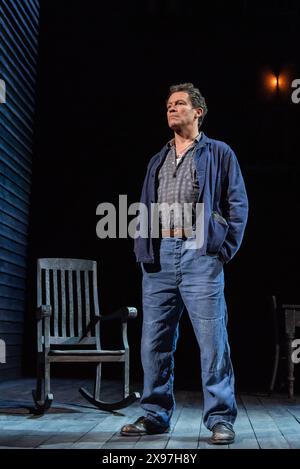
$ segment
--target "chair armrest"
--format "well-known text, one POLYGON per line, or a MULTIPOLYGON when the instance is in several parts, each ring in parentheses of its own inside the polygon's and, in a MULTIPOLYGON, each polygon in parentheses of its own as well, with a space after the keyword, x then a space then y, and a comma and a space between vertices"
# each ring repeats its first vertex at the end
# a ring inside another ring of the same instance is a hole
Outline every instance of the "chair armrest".
POLYGON ((137 314, 137 309, 134 307, 129 307, 131 306, 126 307, 124 306, 116 311, 107 315, 101 315, 100 318, 101 321, 104 321, 116 319, 121 319, 122 322, 127 322, 128 319, 136 318, 138 313, 137 314))
POLYGON ((42 305, 38 307, 36 311, 36 319, 39 320, 46 318, 50 318, 50 317, 52 313, 52 307, 49 305, 42 305))
POLYGON ((284 309, 300 309, 300 305, 293 305, 283 304, 282 307, 284 309))
POLYGON ((136 318, 137 316, 137 309, 134 307, 123 307, 118 310, 110 314, 105 316, 101 316, 101 320, 120 319, 121 319, 122 327, 122 340, 123 344, 122 345, 124 349, 126 354, 129 354, 129 347, 127 333, 127 323, 129 318, 136 318))

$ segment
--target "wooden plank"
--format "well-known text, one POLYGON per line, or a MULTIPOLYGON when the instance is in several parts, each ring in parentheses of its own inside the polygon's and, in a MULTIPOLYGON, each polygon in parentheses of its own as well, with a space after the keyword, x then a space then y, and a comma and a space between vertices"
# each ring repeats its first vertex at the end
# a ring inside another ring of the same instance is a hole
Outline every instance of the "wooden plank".
MULTIPOLYGON (((137 416, 141 415, 141 411, 138 405, 134 404, 128 408, 124 409, 119 413, 109 415, 105 418, 97 425, 93 428, 92 432, 90 432, 82 438, 77 442, 76 447, 82 447, 82 443, 93 442, 97 439, 98 441, 98 448, 104 448, 106 449, 116 447, 114 442, 109 442, 114 434, 118 440, 118 435, 120 430, 122 426, 129 422, 136 420, 137 416)), ((119 437, 123 440, 119 442, 117 447, 124 449, 132 446, 132 437, 119 437)), ((138 439, 133 436, 134 442, 138 439)), ((71 448, 75 448, 74 444, 71 448)))
POLYGON ((284 405, 279 401, 275 399, 269 398, 260 398, 260 400, 267 411, 276 424, 279 430, 291 448, 296 449, 300 449, 300 424, 296 419, 284 405))
POLYGON ((18 105, 18 108, 22 111, 23 115, 30 119, 33 119, 34 111, 33 101, 33 97, 30 92, 28 96, 24 95, 22 85, 15 75, 11 73, 11 67, 4 58, 2 65, 2 77, 6 83, 10 83, 10 95, 18 105))
POLYGON ((81 287, 81 278, 80 271, 77 270, 76 273, 77 296, 77 316, 78 322, 77 326, 78 334, 79 338, 82 334, 82 306, 81 287))
MULTIPOLYGON (((175 392, 177 406, 171 422, 171 431, 167 434, 138 437, 121 437, 119 433, 121 426, 134 420, 143 413, 138 402, 113 414, 99 411, 86 403, 79 394, 77 390, 79 386, 92 386, 92 380, 70 380, 56 378, 52 380, 55 401, 52 410, 38 418, 28 418, 23 408, 31 404, 31 391, 36 381, 32 379, 22 379, 0 384, 1 399, 0 406, 0 447, 16 448, 34 448, 111 449, 133 449, 187 448, 186 444, 190 445, 190 440, 186 437, 192 437, 192 446, 199 433, 199 418, 190 414, 194 409, 201 414, 201 403, 198 393, 186 392, 175 392), (23 413, 3 413, 5 406, 23 410, 23 413), (73 401, 74 405, 65 405, 64 400, 68 403, 73 401)), ((300 425, 288 410, 295 408, 295 412, 300 412, 300 405, 274 399, 242 395, 241 400, 238 399, 238 416, 235 426, 237 436, 235 444, 229 446, 233 449, 250 449, 259 447, 255 438, 256 433, 261 446, 267 447, 265 433, 269 440, 275 426, 291 448, 298 448, 300 425)), ((103 381, 104 399, 108 396, 114 398, 121 388, 121 383, 103 381)), ((226 449, 227 446, 206 445, 212 449, 226 449)), ((274 432, 271 437, 274 448, 277 438, 274 432)), ((210 436, 209 430, 201 433, 210 436)))
POLYGON ((0 443, 1 445, 6 443, 7 447, 12 448, 35 448, 39 446, 46 440, 50 437, 45 433, 40 432, 38 435, 34 434, 33 435, 29 433, 25 435, 23 431, 18 432, 14 432, 14 435, 2 438, 0 436, 0 443))
MULTIPOLYGON (((50 414, 46 414, 39 420, 47 421, 46 427, 48 433, 51 432, 51 436, 38 447, 42 449, 77 448, 88 448, 99 447, 98 436, 94 431, 99 426, 99 422, 111 417, 111 413, 102 412, 97 409, 86 405, 76 412, 72 413, 50 414)), ((87 383, 83 381, 73 380, 61 380, 55 379, 54 384, 55 403, 57 400, 67 396, 68 400, 74 396, 74 391, 77 391, 77 387, 87 383)), ((81 397, 75 399, 85 402, 81 397)), ((10 389, 10 396, 13 392, 10 389)), ((78 391, 75 396, 79 396, 78 391)), ((31 427, 30 432, 34 431, 31 427)), ((110 422, 107 423, 110 428, 110 422)), ((101 433, 103 437, 103 430, 101 433)))
MULTIPOLYGON (((73 414, 61 414, 59 421, 59 427, 57 424, 58 422, 54 420, 51 426, 53 434, 48 438, 44 440, 42 444, 38 446, 41 449, 53 449, 72 448, 74 443, 75 443, 85 434, 91 430, 95 426, 95 422, 87 422, 83 419, 78 422, 78 419, 74 419, 73 414)), ((48 422, 47 425, 48 428, 48 422)))
MULTIPOLYGON (((3 136, 10 142, 14 144, 18 144, 19 148, 22 149, 22 154, 25 149, 25 156, 26 154, 28 159, 32 153, 31 150, 32 141, 33 137, 33 133, 28 130, 21 119, 16 118, 13 112, 13 108, 10 106, 1 111, 1 119, 2 129, 4 128, 3 136)), ((27 165, 22 165, 22 167, 26 169, 30 177, 31 174, 31 164, 27 165)), ((23 162, 23 158, 20 160, 23 162)))
POLYGON ((75 326, 74 321, 74 300, 73 281, 73 275, 71 270, 68 270, 67 273, 68 277, 69 293, 69 320, 70 332, 70 336, 73 337, 74 335, 74 330, 75 326))
POLYGON ((61 270, 61 309, 61 334, 62 336, 66 336, 66 298, 65 279, 65 271, 63 270, 61 270))
POLYGON ((0 260, 12 264, 22 267, 26 270, 27 264, 25 255, 20 255, 18 254, 1 247, 0 250, 0 260))
MULTIPOLYGON (((40 445, 37 447, 40 449, 70 449, 72 446, 74 442, 78 440, 79 436, 78 432, 74 431, 74 432, 69 431, 64 433, 60 430, 61 431, 58 431, 53 435, 47 439, 40 445)), ((99 447, 98 444, 97 447, 99 447)))
POLYGON ((17 208, 17 209, 20 213, 28 216, 29 212, 29 203, 24 201, 23 199, 17 196, 11 191, 8 189, 11 187, 7 186, 9 187, 1 187, 1 199, 6 202, 6 203, 12 207, 17 208))
POLYGON ((4 297, 11 298, 13 297, 20 300, 24 301, 25 297, 25 291, 16 287, 7 286, 0 283, 0 297, 4 297))
POLYGON ((0 324, 0 333, 15 333, 13 334, 20 333, 20 335, 23 331, 23 322, 20 323, 16 322, 1 321, 0 324))
POLYGON ((14 310, 14 309, 18 311, 23 310, 24 306, 24 300, 22 300, 11 298, 0 297, 1 306, 5 309, 14 310))
MULTIPOLYGON (((29 207, 30 203, 29 193, 23 190, 16 182, 15 176, 16 176, 15 172, 10 170, 5 164, 1 162, 0 173, 0 186, 6 190, 8 192, 12 194, 17 198, 21 200, 21 201, 29 207), (1 169, 3 170, 4 165, 7 170, 4 175, 1 171, 1 169)), ((20 181, 20 179, 17 180, 20 181)))
POLYGON ((0 309, 0 321, 19 322, 24 322, 24 311, 22 310, 14 310, 4 309, 0 309))
POLYGON ((19 221, 14 217, 8 214, 3 210, 2 210, 0 206, 0 210, 1 224, 7 226, 13 230, 27 237, 28 231, 28 225, 23 223, 19 221))
POLYGON ((27 103, 25 104, 20 95, 20 88, 10 87, 10 91, 9 95, 10 95, 9 105, 8 109, 17 116, 24 122, 26 126, 32 127, 34 120, 33 108, 27 103))
POLYGON ((2 55, 2 73, 4 78, 7 83, 14 85, 18 83, 20 91, 22 90, 21 94, 23 97, 24 104, 29 107, 34 104, 34 95, 35 97, 34 89, 30 83, 30 77, 28 77, 27 71, 24 67, 22 63, 17 63, 13 61, 8 52, 0 40, 0 52, 2 55))
POLYGON ((27 239, 26 235, 23 234, 18 232, 6 225, 0 222, 0 231, 1 235, 7 239, 19 244, 24 247, 28 246, 27 245, 27 239))
POLYGON ((278 428, 276 424, 270 415, 256 396, 251 396, 241 395, 241 400, 250 420, 260 448, 265 449, 283 449, 290 448, 288 443, 278 428))
POLYGON ((84 281, 85 301, 85 323, 86 327, 89 325, 90 321, 90 303, 89 284, 89 275, 88 271, 85 270, 84 273, 84 281))
MULTIPOLYGON (((58 362, 69 363, 99 363, 99 356, 89 356, 87 361, 85 354, 77 355, 73 355, 69 354, 71 355, 58 356, 60 355, 51 355, 48 360, 52 363, 58 362)), ((109 363, 116 362, 114 363, 124 362, 124 356, 120 355, 116 355, 116 356, 111 355, 109 356, 101 356, 101 363, 109 363)))
MULTIPOLYGON (((11 345, 22 345, 23 343, 23 333, 15 333, 17 334, 9 333, 1 333, 1 339, 5 341, 6 345, 6 346, 11 345)), ((1 368, 2 370, 2 366, 1 364, 1 368)))
POLYGON ((2 231, 0 227, 0 248, 3 249, 7 250, 9 252, 15 253, 24 257, 25 257, 27 253, 27 249, 24 245, 11 240, 1 235, 2 231))
MULTIPOLYGON (((61 344, 68 345, 78 344, 79 338, 77 337, 71 337, 65 336, 67 337, 51 337, 51 344, 55 344, 57 345, 61 344)), ((91 338, 86 338, 84 342, 85 344, 89 344, 91 345, 95 344, 95 338, 93 337, 89 337, 91 338)))
POLYGON ((237 418, 235 423, 234 428, 236 435, 235 442, 228 447, 231 449, 259 449, 259 445, 256 438, 255 434, 247 413, 242 403, 237 396, 238 407, 238 411, 237 418))
POLYGON ((107 449, 112 448, 118 448, 123 449, 132 447, 139 437, 123 437, 119 436, 119 432, 122 426, 127 423, 135 420, 142 413, 138 406, 135 404, 115 414, 110 414, 102 418, 101 422, 93 426, 91 430, 86 433, 72 445, 71 449, 98 448, 103 448, 107 449))
POLYGON ((58 298, 58 286, 57 271, 55 268, 53 271, 53 291, 54 301, 52 307, 53 305, 53 311, 54 330, 54 334, 57 338, 59 335, 58 320, 59 312, 58 303, 59 305, 58 298))
POLYGON ((200 397, 200 391, 197 393, 192 393, 190 392, 186 394, 186 399, 174 429, 172 432, 171 437, 166 447, 169 449, 183 448, 189 449, 198 447, 198 443, 202 417, 202 403, 200 397))
POLYGON ((26 277, 26 272, 24 268, 16 265, 12 263, 6 261, 0 260, 0 273, 2 276, 2 272, 3 273, 7 275, 11 275, 17 277, 21 279, 25 279, 26 277))
POLYGON ((24 211, 23 212, 22 207, 15 205, 13 205, 2 197, 0 196, 1 211, 2 211, 19 221, 23 223, 26 227, 28 224, 28 217, 24 211))
POLYGON ((37 37, 38 33, 39 10, 39 3, 37 7, 37 3, 33 1, 27 2, 22 2, 22 0, 16 0, 15 2, 22 13, 21 12, 22 16, 25 15, 25 18, 29 19, 29 23, 31 28, 33 28, 33 32, 35 37, 37 37))
POLYGON ((36 74, 35 59, 32 63, 23 52, 21 48, 16 39, 16 35, 12 33, 10 29, 9 20, 6 14, 1 8, 1 16, 3 16, 2 27, 0 31, 0 36, 3 44, 9 44, 10 50, 14 50, 13 59, 14 63, 17 64, 18 69, 22 69, 24 74, 27 78, 28 82, 34 92, 34 87, 36 74))
POLYGON ((22 151, 22 149, 13 139, 6 129, 2 126, 3 131, 1 136, 0 147, 1 151, 0 156, 0 171, 2 175, 7 176, 8 180, 16 183, 21 188, 30 194, 31 187, 30 183, 31 167, 30 161, 31 157, 31 153, 22 151))
POLYGON ((24 113, 19 103, 14 101, 13 97, 6 103, 5 109, 3 109, 1 114, 6 117, 7 121, 13 123, 25 140, 30 144, 33 138, 33 133, 32 122, 28 121, 27 117, 24 113))
MULTIPOLYGON (((16 446, 39 447, 44 449, 49 448, 70 448, 75 441, 95 426, 97 420, 87 420, 86 415, 75 412, 68 412, 63 408, 55 408, 55 412, 46 414, 38 418, 31 418, 23 414, 13 420, 5 420, 3 425, 0 428, 0 440, 2 444, 7 444, 12 447, 16 446), (11 442, 3 441, 1 437, 5 437, 11 432, 11 442), (78 420, 78 415, 82 415, 82 419, 78 420), (28 437, 24 442, 22 436, 28 437), (30 439, 32 442, 30 445, 30 439)), ((3 419, 1 415, 0 422, 3 419)))
MULTIPOLYGON (((14 125, 14 121, 11 117, 7 112, 1 111, 1 119, 0 123, 2 138, 6 141, 22 154, 26 155, 29 159, 32 154, 32 138, 25 134, 23 130, 20 125, 14 125)), ((30 180, 31 169, 29 165, 28 170, 28 180, 30 180)), ((25 179, 27 178, 23 175, 25 179)))
MULTIPOLYGON (((30 20, 23 9, 23 15, 26 14, 25 18, 16 7, 16 3, 12 2, 8 5, 8 3, 4 1, 2 5, 4 10, 6 14, 7 22, 10 26, 12 34, 16 36, 19 40, 22 47, 24 47, 24 41, 30 50, 30 54, 34 64, 35 64, 37 55, 38 54, 37 47, 37 40, 36 35, 33 34, 30 28, 27 24, 27 21, 30 20)), ((32 22, 31 27, 36 27, 32 22)))
MULTIPOLYGON (((23 352, 23 346, 19 345, 8 345, 6 348, 6 357, 20 357, 23 352)), ((1 372, 1 367, 0 369, 0 374, 1 372)))
POLYGON ((7 165, 12 171, 14 170, 18 172, 20 176, 30 185, 31 173, 31 166, 30 161, 32 154, 31 146, 32 144, 32 139, 27 138, 27 142, 18 127, 14 128, 10 118, 8 118, 2 110, 0 123, 1 131, 2 150, 4 148, 0 155, 0 158, 3 164, 7 165))
POLYGON ((71 270, 77 271, 81 270, 83 271, 87 269, 92 270, 95 264, 95 261, 82 259, 59 258, 41 258, 40 261, 41 267, 42 269, 71 270))
POLYGON ((285 407, 294 417, 300 424, 300 405, 297 405, 295 401, 291 403, 289 398, 283 405, 285 406, 285 407))

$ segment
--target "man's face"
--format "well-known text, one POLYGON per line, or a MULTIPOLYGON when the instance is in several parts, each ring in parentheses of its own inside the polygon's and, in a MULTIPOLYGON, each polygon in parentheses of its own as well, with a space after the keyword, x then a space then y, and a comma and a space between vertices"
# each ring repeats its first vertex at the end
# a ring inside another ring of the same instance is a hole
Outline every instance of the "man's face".
POLYGON ((179 91, 181 92, 174 92, 169 98, 167 104, 167 114, 168 124, 170 128, 174 130, 182 128, 187 127, 193 124, 197 118, 201 116, 203 112, 201 108, 193 109, 190 98, 187 92, 179 91))

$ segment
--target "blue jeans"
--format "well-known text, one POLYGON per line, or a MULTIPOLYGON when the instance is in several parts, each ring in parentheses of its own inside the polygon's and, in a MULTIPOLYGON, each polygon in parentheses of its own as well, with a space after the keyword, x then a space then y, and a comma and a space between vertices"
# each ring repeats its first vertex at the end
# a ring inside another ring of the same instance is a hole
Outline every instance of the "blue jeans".
POLYGON ((142 264, 143 276, 143 323, 141 353, 144 376, 144 387, 141 403, 147 417, 161 429, 168 427, 175 405, 173 390, 174 372, 173 354, 176 348, 179 320, 184 308, 188 311, 200 350, 204 409, 203 420, 206 427, 211 430, 214 425, 220 422, 233 426, 237 413, 234 391, 234 377, 226 328, 227 320, 227 313, 224 295, 224 280, 223 265, 217 256, 197 256, 193 248, 194 238, 164 238, 158 241, 158 261, 153 264, 142 264))

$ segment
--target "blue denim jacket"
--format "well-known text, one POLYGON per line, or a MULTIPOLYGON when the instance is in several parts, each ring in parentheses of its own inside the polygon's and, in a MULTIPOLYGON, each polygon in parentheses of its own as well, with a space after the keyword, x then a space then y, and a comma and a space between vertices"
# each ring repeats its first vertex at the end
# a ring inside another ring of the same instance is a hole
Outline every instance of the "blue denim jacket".
MULTIPOLYGON (((217 254, 223 262, 229 262, 238 250, 241 244, 248 216, 248 201, 244 182, 237 159, 233 151, 226 143, 208 138, 203 132, 201 140, 197 143, 194 158, 200 189, 198 202, 204 203, 204 240, 202 246, 196 250, 198 255, 217 254)), ((157 202, 157 179, 158 171, 168 152, 168 146, 166 145, 149 162, 142 190, 140 202, 146 205, 148 210, 148 218, 147 237, 143 235, 136 236, 134 248, 137 262, 151 263, 155 262, 155 255, 151 233, 151 203, 157 202)), ((140 219, 139 233, 145 233, 141 226, 144 219, 140 219)))

